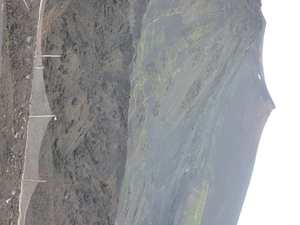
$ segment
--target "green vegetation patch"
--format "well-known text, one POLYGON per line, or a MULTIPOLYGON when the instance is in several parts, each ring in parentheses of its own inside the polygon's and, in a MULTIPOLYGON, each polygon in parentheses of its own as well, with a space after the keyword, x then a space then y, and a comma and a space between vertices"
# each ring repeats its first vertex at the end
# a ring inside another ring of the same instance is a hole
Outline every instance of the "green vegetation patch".
POLYGON ((183 218, 181 224, 184 225, 199 225, 202 219, 202 217, 209 189, 209 186, 208 181, 204 180, 201 185, 202 186, 198 189, 194 189, 188 200, 186 207, 183 213, 183 218))

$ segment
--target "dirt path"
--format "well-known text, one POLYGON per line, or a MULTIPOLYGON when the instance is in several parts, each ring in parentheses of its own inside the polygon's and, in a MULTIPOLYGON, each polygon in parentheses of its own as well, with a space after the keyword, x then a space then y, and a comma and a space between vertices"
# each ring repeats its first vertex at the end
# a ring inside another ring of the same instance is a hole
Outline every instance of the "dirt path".
POLYGON ((33 72, 32 89, 30 101, 30 111, 27 129, 27 138, 25 151, 24 166, 22 177, 19 207, 20 216, 18 222, 19 225, 25 224, 26 213, 30 199, 38 183, 46 181, 40 179, 38 173, 39 152, 44 133, 48 124, 52 117, 45 89, 43 74, 42 55, 41 48, 42 30, 43 16, 46 0, 41 0, 40 2, 38 23, 37 30, 35 54, 33 72))

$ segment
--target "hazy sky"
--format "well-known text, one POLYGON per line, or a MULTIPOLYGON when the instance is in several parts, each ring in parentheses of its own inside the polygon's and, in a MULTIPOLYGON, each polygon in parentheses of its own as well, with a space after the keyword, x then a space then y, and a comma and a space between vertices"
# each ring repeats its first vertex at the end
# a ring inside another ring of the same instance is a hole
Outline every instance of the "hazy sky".
POLYGON ((264 130, 260 143, 252 178, 238 225, 300 225, 300 131, 300 59, 300 2, 297 0, 288 0, 284 1, 274 0, 262 0, 263 12, 267 22, 264 44, 263 56, 265 77, 268 88, 276 106, 269 119, 264 130))

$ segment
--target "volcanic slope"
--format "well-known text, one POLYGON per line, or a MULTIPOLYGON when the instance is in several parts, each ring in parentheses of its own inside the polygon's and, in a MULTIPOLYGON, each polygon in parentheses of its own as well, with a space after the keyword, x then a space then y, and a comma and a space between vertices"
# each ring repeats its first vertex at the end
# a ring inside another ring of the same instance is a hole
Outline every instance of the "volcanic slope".
MULTIPOLYGON (((189 224, 213 225, 236 224, 240 213, 251 175, 261 133, 265 123, 274 106, 265 84, 261 55, 265 22, 262 14, 260 1, 239 1, 235 0, 219 1, 188 0, 158 1, 149 1, 145 14, 142 18, 141 33, 140 38, 137 42, 137 54, 131 79, 132 83, 129 113, 129 132, 127 164, 118 207, 117 224, 189 224)), ((131 25, 134 31, 137 22, 133 18, 131 25)))

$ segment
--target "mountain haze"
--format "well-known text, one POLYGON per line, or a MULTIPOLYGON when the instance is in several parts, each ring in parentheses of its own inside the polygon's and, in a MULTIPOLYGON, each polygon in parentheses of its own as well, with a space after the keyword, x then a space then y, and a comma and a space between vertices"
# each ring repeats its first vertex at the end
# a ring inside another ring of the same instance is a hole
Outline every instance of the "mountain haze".
POLYGON ((42 36, 36 36, 40 1, 20 1, 6 0, 1 13, 3 20, 2 57, 0 87, 1 106, 0 119, 1 132, 0 179, 0 224, 16 224, 20 214, 19 208, 21 181, 24 170, 24 162, 28 124, 31 106, 30 97, 33 85, 33 60, 38 56, 34 55, 36 40, 41 39, 43 55, 60 55, 59 58, 43 57, 43 69, 44 87, 54 119, 50 121, 45 132, 34 131, 43 138, 39 155, 38 172, 30 181, 42 180, 47 182, 39 182, 30 199, 26 213, 26 224, 65 224, 170 225, 229 225, 237 223, 248 187, 262 130, 271 112, 275 107, 266 86, 263 69, 262 54, 264 32, 266 23, 261 12, 261 2, 257 0, 60 0, 46 0, 42 26, 42 36))

